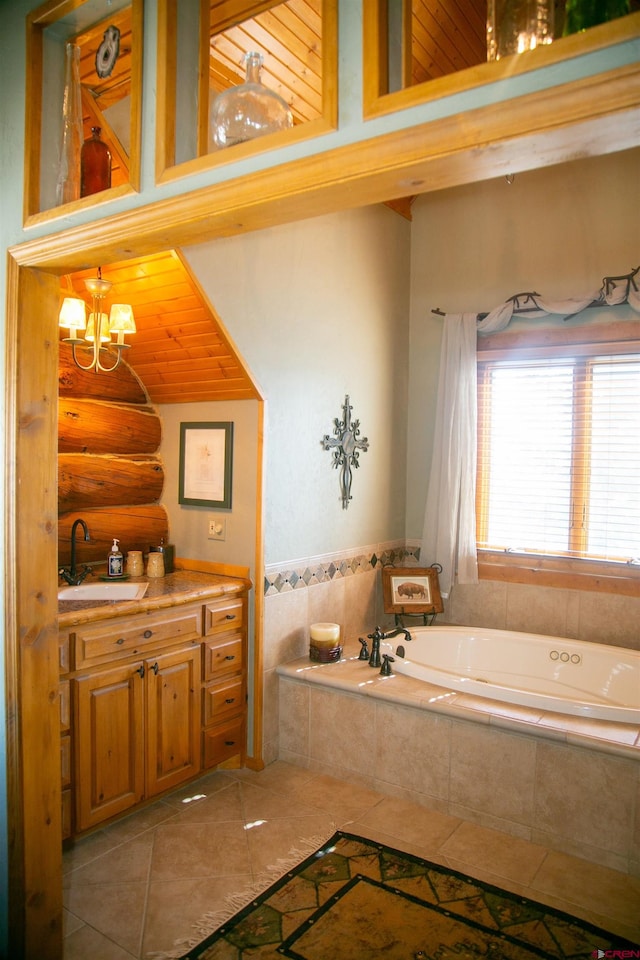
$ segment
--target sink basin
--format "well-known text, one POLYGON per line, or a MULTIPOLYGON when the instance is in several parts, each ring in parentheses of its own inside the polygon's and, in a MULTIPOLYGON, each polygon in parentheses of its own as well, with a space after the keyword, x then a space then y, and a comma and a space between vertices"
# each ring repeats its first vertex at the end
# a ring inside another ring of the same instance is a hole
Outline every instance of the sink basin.
POLYGON ((103 582, 97 583, 81 584, 77 586, 66 586, 58 589, 58 601, 85 601, 89 600, 100 601, 133 600, 141 599, 146 593, 148 586, 148 582, 125 583, 121 582, 103 582))

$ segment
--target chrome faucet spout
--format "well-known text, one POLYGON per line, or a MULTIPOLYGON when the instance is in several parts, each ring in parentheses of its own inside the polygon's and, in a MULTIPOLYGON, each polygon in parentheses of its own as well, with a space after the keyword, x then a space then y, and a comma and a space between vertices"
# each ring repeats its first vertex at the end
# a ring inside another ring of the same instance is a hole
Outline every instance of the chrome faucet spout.
POLYGON ((85 520, 81 518, 77 518, 74 522, 71 529, 71 562, 68 570, 64 567, 59 570, 59 575, 68 583, 75 586, 81 584, 84 579, 91 570, 91 567, 85 564, 82 571, 78 573, 76 562, 76 539, 78 526, 82 527, 85 542, 90 542, 90 534, 85 520))

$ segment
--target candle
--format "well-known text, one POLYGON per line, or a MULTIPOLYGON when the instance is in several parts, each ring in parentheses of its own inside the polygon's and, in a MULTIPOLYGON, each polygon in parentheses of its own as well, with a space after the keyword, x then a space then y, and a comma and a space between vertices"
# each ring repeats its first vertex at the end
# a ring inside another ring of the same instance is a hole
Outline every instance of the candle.
POLYGON ((316 645, 329 646, 338 645, 340 638, 340 625, 336 623, 324 622, 310 625, 310 635, 311 641, 316 645))
POLYGON ((340 659, 342 651, 340 644, 340 625, 336 623, 323 622, 310 625, 310 641, 309 654, 312 661, 320 663, 336 662, 340 659))

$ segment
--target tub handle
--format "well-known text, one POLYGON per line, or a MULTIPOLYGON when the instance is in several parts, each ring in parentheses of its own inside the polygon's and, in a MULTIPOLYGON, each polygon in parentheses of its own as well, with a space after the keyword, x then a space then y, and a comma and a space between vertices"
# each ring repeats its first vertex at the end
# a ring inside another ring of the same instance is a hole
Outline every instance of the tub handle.
POLYGON ((380 676, 392 676, 392 670, 391 665, 394 661, 394 657, 388 654, 383 654, 383 662, 380 671, 380 676))

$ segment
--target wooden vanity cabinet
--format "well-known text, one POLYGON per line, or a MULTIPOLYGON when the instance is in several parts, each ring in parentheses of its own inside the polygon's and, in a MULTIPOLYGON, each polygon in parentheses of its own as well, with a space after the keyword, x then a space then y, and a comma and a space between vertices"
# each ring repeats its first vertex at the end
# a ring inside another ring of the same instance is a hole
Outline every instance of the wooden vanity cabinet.
POLYGON ((246 600, 240 596, 206 603, 204 614, 203 671, 203 767, 208 769, 222 763, 242 766, 246 753, 246 671, 247 657, 246 600))
POLYGON ((247 602, 245 589, 234 593, 130 615, 91 619, 60 632, 60 692, 64 838, 83 832, 197 776, 203 770, 220 764, 240 766, 246 757, 247 647, 247 602))
POLYGON ((74 755, 75 832, 81 832, 195 776, 200 772, 202 603, 197 603, 148 614, 89 623, 78 628, 70 637, 77 664, 70 683, 73 703, 74 755))

